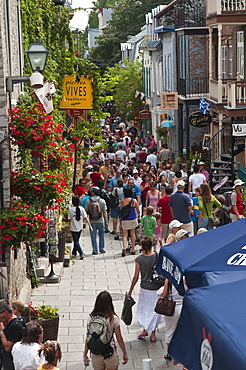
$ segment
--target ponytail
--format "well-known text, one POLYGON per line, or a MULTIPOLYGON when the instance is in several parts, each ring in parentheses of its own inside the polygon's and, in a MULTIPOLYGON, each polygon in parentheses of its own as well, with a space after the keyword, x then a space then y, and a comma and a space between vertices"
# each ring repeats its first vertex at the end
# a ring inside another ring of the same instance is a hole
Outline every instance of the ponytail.
POLYGON ((72 197, 72 202, 73 204, 76 208, 76 214, 75 219, 78 221, 80 221, 81 217, 81 212, 79 206, 79 197, 74 197, 76 196, 72 197))

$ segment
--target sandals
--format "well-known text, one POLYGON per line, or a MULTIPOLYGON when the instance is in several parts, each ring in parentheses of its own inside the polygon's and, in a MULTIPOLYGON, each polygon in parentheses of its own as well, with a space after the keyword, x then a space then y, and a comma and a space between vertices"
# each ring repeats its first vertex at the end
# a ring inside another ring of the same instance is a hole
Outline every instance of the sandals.
POLYGON ((125 257, 126 255, 126 250, 124 248, 122 251, 122 257, 125 257))
POLYGON ((172 360, 171 356, 167 353, 164 357, 164 359, 171 361, 172 360))
POLYGON ((138 335, 138 339, 142 339, 147 336, 148 336, 148 333, 142 333, 138 335))
POLYGON ((135 255, 136 252, 135 251, 131 251, 131 255, 135 255))

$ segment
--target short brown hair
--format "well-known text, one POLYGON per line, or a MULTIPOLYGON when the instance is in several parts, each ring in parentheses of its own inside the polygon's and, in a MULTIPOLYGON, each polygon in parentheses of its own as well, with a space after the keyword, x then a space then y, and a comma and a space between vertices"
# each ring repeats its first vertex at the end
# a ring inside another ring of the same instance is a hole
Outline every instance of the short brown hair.
POLYGON ((142 238, 140 242, 141 247, 144 253, 145 252, 149 252, 151 249, 153 244, 152 239, 151 237, 147 236, 146 236, 142 238))
POLYGON ((146 209, 146 214, 152 216, 154 211, 154 208, 152 206, 148 206, 146 209))

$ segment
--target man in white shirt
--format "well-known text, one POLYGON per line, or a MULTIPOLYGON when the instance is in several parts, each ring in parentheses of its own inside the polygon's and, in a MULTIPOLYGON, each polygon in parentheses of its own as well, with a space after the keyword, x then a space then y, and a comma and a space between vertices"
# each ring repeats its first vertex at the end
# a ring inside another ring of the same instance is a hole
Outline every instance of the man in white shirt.
POLYGON ((133 169, 132 174, 133 174, 134 184, 140 187, 140 185, 142 182, 142 180, 139 176, 138 170, 137 169, 133 169))
POLYGON ((125 163, 126 153, 123 149, 122 145, 119 145, 119 150, 117 150, 117 152, 115 154, 115 160, 116 162, 116 158, 119 157, 120 157, 121 161, 125 163))
POLYGON ((203 174, 199 173, 199 166, 197 165, 194 166, 194 171, 193 175, 190 176, 189 179, 188 194, 192 193, 195 194, 195 189, 201 185, 203 183, 207 183, 206 178, 203 174))
POLYGON ((156 155, 153 154, 153 149, 149 149, 149 154, 146 159, 146 163, 149 162, 150 162, 153 167, 154 165, 156 169, 157 167, 157 159, 156 155))

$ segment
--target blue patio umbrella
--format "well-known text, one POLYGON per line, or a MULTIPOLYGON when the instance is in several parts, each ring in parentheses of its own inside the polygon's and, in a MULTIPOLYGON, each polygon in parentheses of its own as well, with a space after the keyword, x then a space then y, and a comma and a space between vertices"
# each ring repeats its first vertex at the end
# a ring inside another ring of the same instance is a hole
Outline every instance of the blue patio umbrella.
POLYGON ((182 311, 178 324, 171 341, 168 350, 170 356, 191 370, 202 370, 206 369, 213 370, 239 370, 246 368, 246 343, 245 338, 246 324, 245 315, 246 297, 245 293, 246 285, 246 278, 240 281, 192 289, 188 290, 184 298, 182 311))
POLYGON ((166 128, 173 127, 175 126, 175 123, 172 121, 170 120, 166 120, 162 122, 161 125, 163 127, 168 127, 166 128))
POLYGON ((168 278, 174 285, 181 295, 185 294, 183 279, 185 277, 189 288, 195 288, 203 286, 203 276, 205 272, 226 271, 231 273, 238 271, 244 272, 246 277, 246 218, 207 232, 185 239, 169 245, 163 246, 160 251, 156 271, 168 278))

